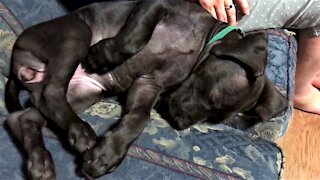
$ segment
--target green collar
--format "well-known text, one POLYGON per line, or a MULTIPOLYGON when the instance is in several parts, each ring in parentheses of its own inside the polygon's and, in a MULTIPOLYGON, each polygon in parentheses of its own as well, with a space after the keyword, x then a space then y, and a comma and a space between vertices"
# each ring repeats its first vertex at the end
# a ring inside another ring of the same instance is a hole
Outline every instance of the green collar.
POLYGON ((243 35, 245 34, 240 30, 242 29, 240 29, 235 26, 227 26, 214 36, 211 39, 207 44, 208 45, 213 43, 221 39, 227 35, 229 33, 234 30, 236 30, 241 31, 239 32, 243 35))

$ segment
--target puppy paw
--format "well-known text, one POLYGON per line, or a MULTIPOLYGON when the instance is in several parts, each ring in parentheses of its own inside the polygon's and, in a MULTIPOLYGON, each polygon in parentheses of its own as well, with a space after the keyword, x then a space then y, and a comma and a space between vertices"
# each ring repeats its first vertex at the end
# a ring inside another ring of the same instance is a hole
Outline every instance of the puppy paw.
POLYGON ((87 176, 93 177, 96 178, 101 176, 107 173, 109 173, 115 170, 121 162, 124 157, 126 152, 127 152, 127 149, 122 149, 120 144, 118 147, 113 146, 116 144, 112 143, 108 143, 107 139, 103 139, 101 142, 91 149, 87 150, 84 154, 84 161, 82 169, 82 172, 87 176))
POLYGON ((82 153, 86 150, 92 148, 96 143, 96 134, 88 123, 81 121, 82 122, 73 123, 70 125, 68 133, 68 139, 71 146, 79 152, 82 153))
POLYGON ((122 52, 120 52, 121 48, 118 47, 118 46, 113 39, 105 39, 94 45, 90 48, 88 56, 83 65, 87 71, 100 74, 104 74, 111 70, 118 65, 128 58, 129 57, 125 56, 122 52))
POLYGON ((49 152, 45 149, 39 147, 34 149, 33 150, 32 152, 28 154, 27 168, 29 175, 30 179, 39 180, 52 180, 56 179, 55 169, 54 168, 54 164, 51 156, 49 152))

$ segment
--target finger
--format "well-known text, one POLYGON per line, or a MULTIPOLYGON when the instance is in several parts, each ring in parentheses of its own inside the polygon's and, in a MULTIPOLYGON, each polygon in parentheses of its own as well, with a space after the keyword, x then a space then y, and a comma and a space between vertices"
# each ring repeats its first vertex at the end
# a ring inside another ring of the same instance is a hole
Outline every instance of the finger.
POLYGON ((236 24, 236 10, 233 6, 233 8, 226 10, 227 17, 227 21, 229 25, 235 26, 236 24))
POLYGON ((230 25, 236 25, 236 9, 232 1, 233 0, 226 0, 224 6, 225 4, 225 8, 227 16, 227 21, 229 24, 230 25))
POLYGON ((199 0, 200 5, 204 8, 211 13, 213 12, 211 12, 213 5, 213 1, 209 0, 199 0))
POLYGON ((214 18, 217 19, 217 15, 214 7, 212 5, 211 9, 211 13, 214 18))
POLYGON ((217 0, 214 5, 214 8, 216 12, 217 18, 219 20, 225 22, 227 22, 227 16, 224 4, 224 1, 217 0))
POLYGON ((242 12, 246 15, 249 15, 250 13, 250 8, 249 4, 247 0, 237 0, 237 2, 241 11, 242 12))
POLYGON ((213 1, 211 0, 199 0, 200 3, 202 7, 206 9, 210 14, 212 14, 213 17, 217 19, 216 11, 215 10, 213 6, 213 1))

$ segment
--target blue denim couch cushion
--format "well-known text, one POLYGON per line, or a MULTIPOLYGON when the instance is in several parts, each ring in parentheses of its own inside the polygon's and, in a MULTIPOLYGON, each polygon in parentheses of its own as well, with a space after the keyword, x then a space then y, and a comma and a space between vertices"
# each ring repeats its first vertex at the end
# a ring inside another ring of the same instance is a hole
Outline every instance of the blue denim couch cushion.
MULTIPOLYGON (((104 176, 99 179, 278 179, 282 171, 283 163, 283 155, 281 149, 274 143, 258 136, 270 139, 275 139, 283 134, 287 128, 292 111, 291 105, 286 112, 267 123, 260 124, 245 132, 223 125, 199 124, 183 131, 173 130, 156 112, 152 112, 152 121, 130 149, 128 154, 124 161, 115 172, 104 176)), ((293 37, 280 30, 271 30, 269 34, 269 61, 266 73, 283 95, 290 99, 293 94, 293 83, 295 63, 296 43, 293 37)), ((0 41, 0 62, 1 66, 0 83, 0 97, 3 97, 4 84, 9 65, 12 45, 17 35, 23 30, 9 10, 0 3, 0 33, 0 39, 10 38, 5 41, 0 41), (7 32, 10 36, 4 36, 7 32)), ((0 139, 1 143, 0 152, 0 177, 6 179, 24 179, 23 156, 11 138, 6 128, 0 126, 0 139)), ((65 150, 52 132, 44 128, 44 136, 46 145, 53 155, 59 179, 81 179, 75 172, 77 167, 74 155, 65 150)), ((92 125, 98 134, 103 134, 119 117, 121 109, 117 103, 109 99, 97 103, 80 116, 92 125)), ((48 4, 43 1, 33 0, 24 5, 30 9, 37 8, 46 8, 48 4)), ((6 116, 3 100, 0 99, 0 121, 2 125, 6 116)), ((17 7, 24 8, 11 1, 14 12, 18 12, 17 7)), ((54 10, 52 17, 57 16, 54 10)), ((33 14, 34 18, 41 15, 33 14)))
POLYGON ((20 23, 18 22, 10 11, 10 10, 5 7, 4 4, 0 3, 0 115, 2 114, 6 114, 7 112, 5 108, 4 99, 4 89, 5 85, 6 77, 9 73, 10 61, 11 53, 13 45, 18 34, 22 33, 22 27, 20 23))
POLYGON ((294 36, 292 36, 292 32, 285 30, 269 30, 268 64, 267 62, 266 73, 267 77, 271 80, 282 95, 288 99, 289 105, 286 111, 279 115, 273 118, 269 121, 264 123, 260 123, 256 125, 252 128, 249 131, 262 137, 274 141, 278 139, 284 135, 287 131, 292 117, 293 109, 293 103, 292 101, 294 93, 294 82, 295 74, 297 46, 297 42, 294 36))

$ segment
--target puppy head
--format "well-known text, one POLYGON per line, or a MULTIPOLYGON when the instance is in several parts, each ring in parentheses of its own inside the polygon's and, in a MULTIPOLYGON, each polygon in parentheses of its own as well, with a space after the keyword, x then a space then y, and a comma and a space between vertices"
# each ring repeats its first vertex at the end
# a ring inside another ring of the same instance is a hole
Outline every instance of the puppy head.
POLYGON ((175 127, 183 129, 197 122, 209 119, 219 121, 223 120, 232 115, 249 110, 253 110, 260 119, 264 121, 268 120, 283 110, 286 106, 286 101, 266 78, 264 74, 265 67, 267 60, 267 36, 263 33, 256 33, 237 39, 224 39, 219 43, 210 48, 203 57, 203 60, 194 72, 182 85, 179 89, 172 94, 169 100, 169 110, 175 127))

